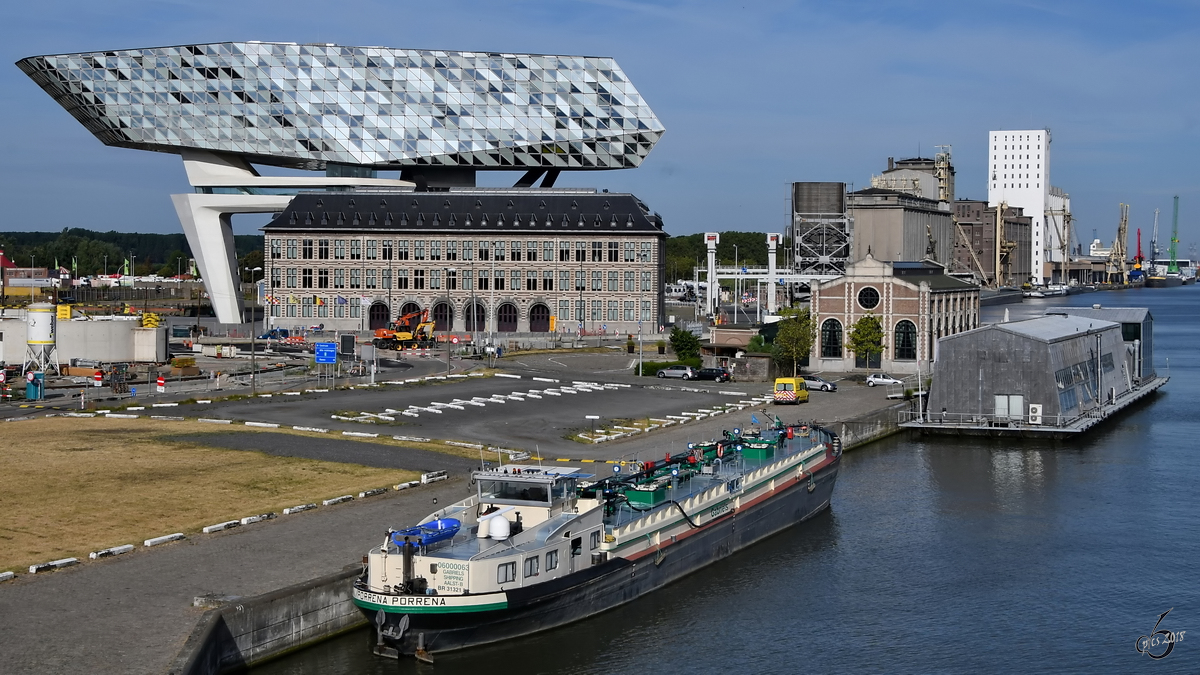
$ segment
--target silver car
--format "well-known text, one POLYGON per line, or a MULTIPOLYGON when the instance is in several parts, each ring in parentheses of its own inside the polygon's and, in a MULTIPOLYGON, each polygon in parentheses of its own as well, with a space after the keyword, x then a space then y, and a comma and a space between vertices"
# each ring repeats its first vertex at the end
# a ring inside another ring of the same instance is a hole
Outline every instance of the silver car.
POLYGON ((885 373, 872 373, 867 378, 866 382, 867 386, 872 387, 879 385, 897 385, 902 384, 901 380, 893 377, 885 373))
POLYGON ((692 367, 685 365, 672 365, 658 371, 657 377, 662 378, 679 378, 687 380, 697 379, 698 375, 697 371, 692 367))

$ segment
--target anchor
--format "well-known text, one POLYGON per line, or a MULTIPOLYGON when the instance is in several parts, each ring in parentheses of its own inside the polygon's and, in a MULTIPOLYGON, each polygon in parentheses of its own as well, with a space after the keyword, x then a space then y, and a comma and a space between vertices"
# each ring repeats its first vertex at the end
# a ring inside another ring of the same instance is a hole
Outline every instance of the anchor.
POLYGON ((376 614, 375 620, 377 635, 377 642, 373 650, 376 655, 388 658, 399 659, 399 650, 386 644, 384 638, 397 642, 401 640, 409 625, 409 617, 406 613, 395 626, 386 625, 387 615, 383 609, 379 609, 376 614))

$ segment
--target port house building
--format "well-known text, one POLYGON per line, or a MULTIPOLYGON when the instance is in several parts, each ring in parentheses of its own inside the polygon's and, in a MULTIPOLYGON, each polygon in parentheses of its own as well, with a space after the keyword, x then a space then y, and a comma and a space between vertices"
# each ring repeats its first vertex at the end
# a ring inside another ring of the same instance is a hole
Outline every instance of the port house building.
POLYGON ((662 316, 663 232, 661 219, 632 195, 568 189, 486 190, 457 189, 447 192, 337 192, 301 193, 265 228, 267 297, 270 320, 277 325, 320 323, 337 330, 379 329, 398 317, 427 310, 436 330, 511 333, 585 333, 632 334, 657 332, 662 316))
POLYGON ((561 172, 636 169, 666 130, 614 59, 607 57, 452 51, 246 41, 29 56, 16 65, 105 145, 180 154, 192 191, 171 197, 220 323, 240 323, 244 310, 232 241, 232 213, 282 213, 267 229, 266 255, 271 313, 278 319, 324 319, 327 327, 366 329, 415 306, 431 311, 447 329, 492 321, 492 330, 545 331, 550 317, 592 330, 634 332, 639 322, 651 333, 659 323, 661 223, 630 195, 552 191, 561 172), (519 172, 512 188, 476 190, 478 171, 519 172), (260 175, 256 164, 294 170, 260 175))
POLYGON ((928 372, 929 364, 937 358, 936 343, 939 338, 975 328, 979 325, 979 286, 945 274, 944 266, 931 261, 913 262, 888 262, 876 260, 869 252, 864 259, 848 266, 846 275, 819 285, 812 294, 811 311, 818 329, 809 368, 814 372, 847 372, 857 369, 883 370, 892 374, 915 374, 921 371, 928 372), (848 333, 857 321, 868 314, 879 317, 883 331, 883 352, 870 360, 847 350, 848 333))

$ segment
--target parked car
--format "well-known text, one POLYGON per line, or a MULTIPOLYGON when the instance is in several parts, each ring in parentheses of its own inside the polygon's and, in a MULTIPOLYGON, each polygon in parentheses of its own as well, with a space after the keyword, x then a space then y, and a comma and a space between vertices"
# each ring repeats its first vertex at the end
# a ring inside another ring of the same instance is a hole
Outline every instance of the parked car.
POLYGON ((807 374, 802 376, 809 391, 816 390, 830 392, 836 392, 838 388, 836 384, 828 381, 821 377, 816 375, 807 374))
POLYGON ((696 379, 698 375, 697 371, 691 367, 686 365, 672 365, 658 371, 657 377, 662 378, 681 378, 687 380, 696 379))
POLYGON ((893 377, 885 373, 872 373, 867 378, 866 382, 867 386, 872 387, 879 385, 885 385, 902 384, 901 380, 893 377))
POLYGON ((776 404, 797 404, 809 402, 809 393, 804 379, 800 377, 793 378, 787 377, 776 379, 774 388, 773 401, 776 404))
POLYGON ((709 368, 703 368, 698 371, 697 375, 697 379, 706 380, 713 380, 719 383, 731 381, 731 373, 726 368, 720 367, 713 367, 709 368))

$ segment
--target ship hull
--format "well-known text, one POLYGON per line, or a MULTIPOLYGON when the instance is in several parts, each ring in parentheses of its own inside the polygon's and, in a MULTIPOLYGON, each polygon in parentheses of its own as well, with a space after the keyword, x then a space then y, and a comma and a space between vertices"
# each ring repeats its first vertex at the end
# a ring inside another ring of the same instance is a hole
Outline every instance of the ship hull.
POLYGON ((1145 283, 1145 287, 1154 288, 1160 288, 1177 287, 1183 285, 1183 279, 1178 277, 1147 277, 1145 283))
POLYGON ((634 600, 814 516, 829 508, 841 458, 837 456, 813 477, 811 493, 807 479, 779 487, 771 496, 678 537, 676 541, 633 558, 614 558, 554 581, 508 591, 504 608, 455 613, 428 612, 402 613, 391 607, 381 613, 378 606, 355 599, 361 611, 374 625, 381 616, 385 620, 384 635, 395 632, 395 627, 407 616, 407 629, 399 640, 385 637, 388 646, 400 654, 415 654, 420 635, 426 650, 431 653, 462 649, 527 635, 578 621, 634 600))

